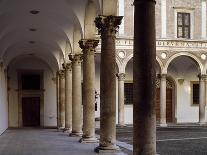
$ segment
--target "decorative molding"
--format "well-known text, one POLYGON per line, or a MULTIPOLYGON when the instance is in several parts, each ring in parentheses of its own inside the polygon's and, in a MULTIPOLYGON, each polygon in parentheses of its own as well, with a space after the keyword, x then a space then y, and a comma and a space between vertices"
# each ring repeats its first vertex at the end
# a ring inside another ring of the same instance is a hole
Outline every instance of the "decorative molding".
POLYGON ((117 73, 116 75, 119 81, 124 81, 126 77, 126 74, 124 73, 117 73))
POLYGON ((71 54, 70 53, 69 58, 72 62, 72 64, 81 64, 83 57, 83 55, 81 54, 77 54, 73 55, 71 54))
POLYGON ((115 36, 117 31, 118 31, 119 27, 120 23, 121 25, 121 21, 123 17, 124 16, 98 16, 97 18, 96 16, 95 23, 95 24, 98 29, 99 34, 101 34, 101 37, 106 36, 115 36))
POLYGON ((90 54, 91 55, 95 53, 95 48, 98 46, 99 40, 95 40, 89 39, 87 40, 83 39, 79 41, 79 45, 82 50, 83 54, 88 54, 86 55, 90 54))
POLYGON ((72 63, 63 63, 62 65, 64 70, 65 69, 67 71, 72 71, 72 63))

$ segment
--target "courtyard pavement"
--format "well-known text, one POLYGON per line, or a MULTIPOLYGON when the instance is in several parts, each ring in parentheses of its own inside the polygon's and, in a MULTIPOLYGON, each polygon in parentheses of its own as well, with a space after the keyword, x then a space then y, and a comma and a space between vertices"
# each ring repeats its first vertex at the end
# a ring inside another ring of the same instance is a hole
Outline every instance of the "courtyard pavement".
MULTIPOLYGON (((82 144, 77 141, 81 138, 75 137, 69 137, 68 133, 64 133, 55 129, 37 129, 25 128, 23 129, 9 129, 3 133, 0 137, 0 155, 97 155, 93 150, 99 144, 82 144)), ((157 128, 157 153, 160 155, 207 155, 207 127, 191 126, 172 126, 165 128, 157 128)), ((132 126, 127 126, 123 127, 117 127, 117 143, 125 154, 132 155, 132 126)), ((97 130, 97 134, 100 132, 97 130)))
MULTIPOLYGON (((157 153, 160 155, 207 155, 207 127, 193 126, 187 126, 183 125, 185 126, 172 126, 165 128, 157 128, 157 153)), ((133 135, 132 134, 132 126, 128 126, 126 127, 118 127, 117 130, 117 140, 120 141, 125 142, 131 145, 132 145, 133 141, 132 140, 133 135)), ((125 149, 124 148, 124 152, 131 155, 132 151, 125 149)))

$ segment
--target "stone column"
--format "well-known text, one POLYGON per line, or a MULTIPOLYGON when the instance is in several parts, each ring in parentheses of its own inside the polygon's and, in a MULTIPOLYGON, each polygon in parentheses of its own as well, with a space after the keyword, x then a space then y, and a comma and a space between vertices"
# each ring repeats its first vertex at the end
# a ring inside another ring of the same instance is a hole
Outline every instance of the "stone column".
POLYGON ((61 128, 60 127, 60 115, 59 102, 59 71, 57 71, 56 74, 56 88, 57 102, 57 129, 61 128))
POLYGON ((155 88, 156 74, 155 70, 156 56, 156 46, 155 23, 155 0, 135 0, 134 3, 135 10, 134 17, 134 45, 133 68, 133 96, 134 94, 133 101, 133 155, 156 155, 156 122, 155 99, 155 88))
POLYGON ((124 87, 125 73, 119 73, 117 74, 118 80, 118 123, 120 126, 124 126, 125 125, 124 110, 124 87))
POLYGON ((206 75, 199 75, 199 124, 202 125, 206 123, 205 118, 205 97, 206 99, 205 85, 206 75))
POLYGON ((94 56, 95 52, 95 49, 98 45, 99 40, 83 40, 79 41, 79 42, 81 50, 82 48, 83 54, 83 135, 81 139, 80 138, 80 142, 85 143, 93 143, 98 142, 97 138, 95 136, 95 60, 94 56))
POLYGON ((65 63, 67 64, 63 64, 63 68, 65 69, 65 130, 69 132, 71 132, 72 128, 72 64, 70 63, 65 63))
POLYGON ((73 55, 69 55, 69 57, 72 62, 72 131, 70 135, 71 136, 82 136, 82 93, 81 76, 81 70, 82 54, 77 54, 73 55))
POLYGON ((165 127, 167 126, 166 121, 166 74, 160 74, 160 126, 165 127))
POLYGON ((65 127, 65 74, 64 70, 60 70, 59 75, 59 108, 60 124, 59 129, 64 129, 65 127))
POLYGON ((101 36, 101 42, 102 40, 101 49, 101 62, 100 71, 101 69, 100 76, 100 130, 100 141, 99 146, 94 150, 97 152, 102 152, 106 153, 111 152, 115 152, 120 149, 119 148, 116 144, 116 72, 115 49, 115 44, 116 34, 118 27, 121 23, 122 17, 118 16, 100 16, 95 19, 96 28, 97 27, 101 36))

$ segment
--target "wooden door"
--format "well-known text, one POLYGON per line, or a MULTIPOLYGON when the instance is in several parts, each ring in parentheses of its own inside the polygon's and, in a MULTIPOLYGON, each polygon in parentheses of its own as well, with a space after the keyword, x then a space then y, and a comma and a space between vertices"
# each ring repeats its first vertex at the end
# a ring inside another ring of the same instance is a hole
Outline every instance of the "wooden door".
POLYGON ((23 122, 23 126, 27 127, 31 126, 29 127, 36 127, 40 126, 40 97, 23 97, 22 100, 22 114, 23 122))
MULTIPOLYGON (((171 123, 173 119, 172 118, 172 88, 167 88, 166 91, 166 120, 169 124, 170 121, 171 123)), ((156 112, 157 122, 161 121, 160 120, 160 88, 157 88, 156 91, 156 112)))

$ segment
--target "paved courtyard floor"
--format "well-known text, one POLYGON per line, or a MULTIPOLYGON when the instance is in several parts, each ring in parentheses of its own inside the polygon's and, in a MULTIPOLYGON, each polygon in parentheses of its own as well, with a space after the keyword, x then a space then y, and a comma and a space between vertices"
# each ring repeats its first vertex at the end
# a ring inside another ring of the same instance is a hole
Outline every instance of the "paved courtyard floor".
POLYGON ((92 150, 99 144, 81 144, 77 141, 81 138, 73 137, 69 137, 67 133, 63 133, 62 131, 58 131, 55 129, 10 129, 0 136, 0 155, 98 155, 92 150))
MULTIPOLYGON (((10 129, 0 136, 0 155, 97 155, 93 150, 99 144, 82 144, 77 141, 81 138, 73 137, 69 137, 67 133, 64 133, 55 129, 10 129)), ((157 153, 161 155, 207 155, 207 127, 197 127, 179 127, 157 128, 157 153)), ((128 126, 124 127, 117 127, 117 143, 125 154, 132 155, 132 126, 128 126)), ((99 132, 97 129, 97 133, 99 132)))
MULTIPOLYGON (((188 127, 182 126, 175 126, 177 127, 157 128, 157 153, 161 155, 207 155, 207 127, 192 126, 188 127)), ((132 134, 132 126, 126 126, 128 127, 121 128, 117 128, 117 137, 118 141, 126 142, 127 143, 132 145, 133 141, 132 140, 133 135, 132 134)), ((132 155, 132 151, 129 151, 125 149, 125 152, 132 155)))

